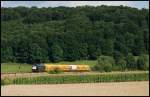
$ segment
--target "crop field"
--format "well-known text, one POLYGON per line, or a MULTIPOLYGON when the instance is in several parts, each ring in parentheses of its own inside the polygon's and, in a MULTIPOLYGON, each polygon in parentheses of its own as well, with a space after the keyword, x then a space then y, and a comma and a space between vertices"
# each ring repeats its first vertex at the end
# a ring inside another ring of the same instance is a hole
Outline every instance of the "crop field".
POLYGON ((119 72, 117 73, 95 73, 91 74, 93 73, 85 74, 87 73, 83 74, 85 73, 77 74, 60 74, 56 75, 58 74, 53 75, 53 74, 42 75, 42 74, 39 76, 24 76, 23 78, 23 76, 12 78, 14 79, 9 78, 5 78, 1 79, 2 84, 61 84, 78 83, 93 83, 110 82, 120 82, 137 81, 148 81, 149 79, 149 72, 127 72, 129 73, 124 72, 120 73, 119 72))

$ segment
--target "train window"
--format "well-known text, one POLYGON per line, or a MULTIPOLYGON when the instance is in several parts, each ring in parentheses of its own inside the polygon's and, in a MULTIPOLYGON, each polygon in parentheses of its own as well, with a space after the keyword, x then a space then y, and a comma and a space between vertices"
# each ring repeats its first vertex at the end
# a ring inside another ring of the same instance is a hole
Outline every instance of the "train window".
POLYGON ((76 70, 77 68, 77 66, 75 65, 70 65, 70 70, 76 70))

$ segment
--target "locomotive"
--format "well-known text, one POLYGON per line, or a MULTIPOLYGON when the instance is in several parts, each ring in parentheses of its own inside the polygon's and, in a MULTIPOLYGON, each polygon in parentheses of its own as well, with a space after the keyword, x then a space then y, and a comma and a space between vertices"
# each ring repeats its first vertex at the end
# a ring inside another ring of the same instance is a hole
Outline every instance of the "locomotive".
POLYGON ((65 72, 70 72, 74 71, 79 72, 77 71, 83 72, 90 71, 91 70, 89 66, 84 64, 73 65, 69 64, 45 64, 39 63, 41 64, 36 64, 32 65, 32 72, 45 72, 53 70, 58 69, 65 72))

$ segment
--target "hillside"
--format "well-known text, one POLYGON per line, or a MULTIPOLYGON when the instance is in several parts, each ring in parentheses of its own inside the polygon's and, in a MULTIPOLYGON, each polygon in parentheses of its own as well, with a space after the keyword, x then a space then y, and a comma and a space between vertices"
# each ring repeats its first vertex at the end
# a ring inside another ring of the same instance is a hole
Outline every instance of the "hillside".
POLYGON ((125 57, 130 53, 134 56, 138 56, 142 54, 149 54, 149 13, 148 9, 142 9, 140 10, 135 8, 120 6, 106 6, 101 6, 96 7, 88 6, 78 7, 74 8, 72 7, 38 8, 34 7, 28 8, 24 7, 6 8, 1 8, 1 62, 33 63, 36 62, 54 62, 65 61, 86 60, 90 60, 97 59, 97 57, 101 55, 110 56, 114 56, 118 54, 125 57))

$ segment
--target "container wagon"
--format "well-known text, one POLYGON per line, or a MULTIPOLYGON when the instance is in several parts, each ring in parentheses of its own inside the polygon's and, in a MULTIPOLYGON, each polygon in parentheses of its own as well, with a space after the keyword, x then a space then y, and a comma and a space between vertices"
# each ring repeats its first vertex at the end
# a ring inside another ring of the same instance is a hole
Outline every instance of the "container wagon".
POLYGON ((32 67, 32 72, 44 72, 51 71, 57 69, 61 70, 65 72, 69 72, 76 71, 77 73, 77 71, 81 72, 90 71, 91 70, 89 66, 84 64, 75 65, 63 64, 55 64, 57 65, 51 64, 34 64, 32 67))

